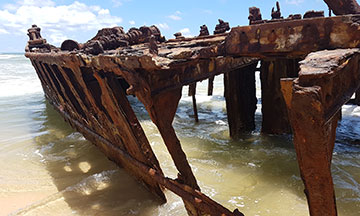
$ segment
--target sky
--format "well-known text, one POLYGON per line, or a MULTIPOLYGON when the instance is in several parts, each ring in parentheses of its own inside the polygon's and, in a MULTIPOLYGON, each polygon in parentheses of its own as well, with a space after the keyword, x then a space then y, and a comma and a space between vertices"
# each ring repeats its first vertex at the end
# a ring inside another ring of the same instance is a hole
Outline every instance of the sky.
MULTIPOLYGON (((248 8, 253 6, 260 7, 263 19, 271 19, 271 8, 275 6, 276 1, 268 0, 188 0, 174 1, 166 0, 76 0, 18 0, 8 1, 0 0, 0 53, 23 52, 28 39, 27 30, 33 24, 37 24, 41 29, 41 35, 51 44, 58 46, 66 39, 72 39, 83 43, 95 36, 98 30, 106 27, 123 26, 126 31, 132 27, 139 27, 145 25, 157 25, 162 33, 168 39, 174 38, 173 34, 180 31, 185 37, 198 36, 201 25, 206 24, 210 32, 214 30, 219 18, 230 23, 231 27, 248 24, 248 8)), ((321 0, 279 0, 282 14, 285 18, 290 14, 299 13, 303 14, 309 10, 324 10, 326 16, 328 12, 327 5, 321 0)))

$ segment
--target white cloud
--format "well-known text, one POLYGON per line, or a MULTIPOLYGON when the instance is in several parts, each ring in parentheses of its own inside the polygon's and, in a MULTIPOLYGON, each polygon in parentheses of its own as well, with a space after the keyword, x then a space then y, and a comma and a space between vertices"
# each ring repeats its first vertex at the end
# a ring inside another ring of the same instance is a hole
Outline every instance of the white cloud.
POLYGON ((119 7, 123 5, 125 1, 126 2, 129 2, 133 0, 112 0, 113 6, 113 7, 117 8, 115 7, 119 7))
POLYGON ((134 20, 130 20, 132 21, 129 21, 130 26, 131 25, 135 25, 135 21, 134 20))
POLYGON ((182 14, 180 11, 177 11, 173 14, 168 16, 169 18, 177 21, 183 19, 179 16, 182 14))
POLYGON ((119 7, 123 5, 123 2, 120 0, 112 0, 113 4, 113 7, 119 7))
POLYGON ((65 38, 67 34, 81 31, 81 32, 100 29, 106 27, 112 27, 117 25, 122 22, 122 18, 115 16, 111 16, 109 9, 104 9, 98 6, 90 6, 76 1, 69 5, 55 5, 54 1, 46 0, 42 1, 32 0, 22 0, 24 1, 19 1, 14 5, 12 5, 12 10, 6 9, 0 10, 0 28, 12 34, 19 35, 26 35, 27 29, 31 27, 32 24, 36 24, 42 28, 42 35, 49 36, 48 41, 56 44, 65 38))
POLYGON ((63 42, 64 40, 68 39, 67 37, 60 32, 55 32, 57 33, 52 33, 50 36, 50 41, 51 39, 52 43, 58 44, 63 42))
POLYGON ((304 0, 286 0, 286 4, 297 5, 298 5, 304 2, 304 0))
POLYGON ((47 6, 51 7, 55 6, 55 2, 54 2, 50 0, 40 0, 42 1, 34 0, 21 0, 16 2, 20 5, 35 6, 39 7, 43 6, 47 6))
POLYGON ((174 15, 170 15, 169 18, 175 20, 181 20, 182 18, 180 16, 174 15))
POLYGON ((10 34, 7 30, 3 29, 0 28, 0 34, 10 34))
POLYGON ((96 5, 91 5, 93 6, 89 6, 90 9, 94 11, 99 12, 102 8, 100 6, 96 5))
POLYGON ((18 7, 14 4, 6 4, 2 7, 6 10, 11 11, 15 11, 17 8, 18 7))
POLYGON ((193 37, 193 34, 192 36, 191 32, 189 28, 186 28, 182 29, 178 32, 181 32, 184 37, 193 37))
POLYGON ((161 29, 165 30, 170 29, 170 28, 167 23, 160 23, 156 25, 161 29))
POLYGON ((109 15, 110 13, 111 12, 107 9, 102 9, 98 11, 98 14, 101 15, 109 15))

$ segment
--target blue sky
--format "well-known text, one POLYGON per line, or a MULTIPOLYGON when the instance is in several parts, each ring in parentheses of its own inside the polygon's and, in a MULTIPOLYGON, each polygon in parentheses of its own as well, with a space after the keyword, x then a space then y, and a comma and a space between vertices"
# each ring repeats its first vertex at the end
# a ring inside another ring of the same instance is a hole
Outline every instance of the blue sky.
MULTIPOLYGON (((54 45, 59 46, 63 40, 70 38, 80 42, 84 42, 93 37, 100 28, 116 26, 123 26, 125 30, 133 26, 138 27, 145 25, 157 25, 160 29, 162 33, 167 39, 172 38, 174 33, 180 31, 186 36, 195 36, 199 34, 200 25, 206 24, 211 32, 214 30, 218 17, 229 22, 231 26, 248 25, 248 8, 252 6, 260 7, 264 19, 270 19, 271 8, 275 6, 276 1, 262 0, 184 0, 180 1, 148 0, 90 0, 86 1, 80 0, 75 1, 71 0, 20 0, 6 1, 0 0, 0 53, 17 52, 23 52, 27 39, 26 30, 33 24, 38 24, 42 29, 42 35, 50 43, 54 45)), ((286 17, 290 14, 299 13, 303 14, 309 10, 324 10, 326 15, 328 14, 327 5, 321 0, 279 0, 283 17, 286 17)))

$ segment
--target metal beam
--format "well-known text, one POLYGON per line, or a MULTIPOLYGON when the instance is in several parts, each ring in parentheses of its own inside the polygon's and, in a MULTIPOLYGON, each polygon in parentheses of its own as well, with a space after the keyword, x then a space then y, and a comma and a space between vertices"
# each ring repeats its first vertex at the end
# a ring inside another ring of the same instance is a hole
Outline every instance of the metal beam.
POLYGON ((311 52, 327 49, 350 48, 355 48, 360 46, 360 15, 348 15, 344 16, 321 18, 313 18, 297 20, 287 20, 276 22, 239 27, 233 28, 225 40, 224 51, 223 56, 240 56, 267 57, 271 56, 284 57, 304 57, 311 52))

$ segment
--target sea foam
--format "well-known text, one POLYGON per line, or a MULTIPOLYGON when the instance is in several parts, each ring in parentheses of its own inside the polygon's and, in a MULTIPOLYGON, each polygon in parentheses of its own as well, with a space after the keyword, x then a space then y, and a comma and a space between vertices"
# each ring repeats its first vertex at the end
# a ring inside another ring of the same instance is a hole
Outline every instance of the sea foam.
POLYGON ((38 78, 34 69, 27 58, 21 54, 0 54, 0 97, 6 97, 19 96, 33 94, 42 92, 41 84, 38 78))

